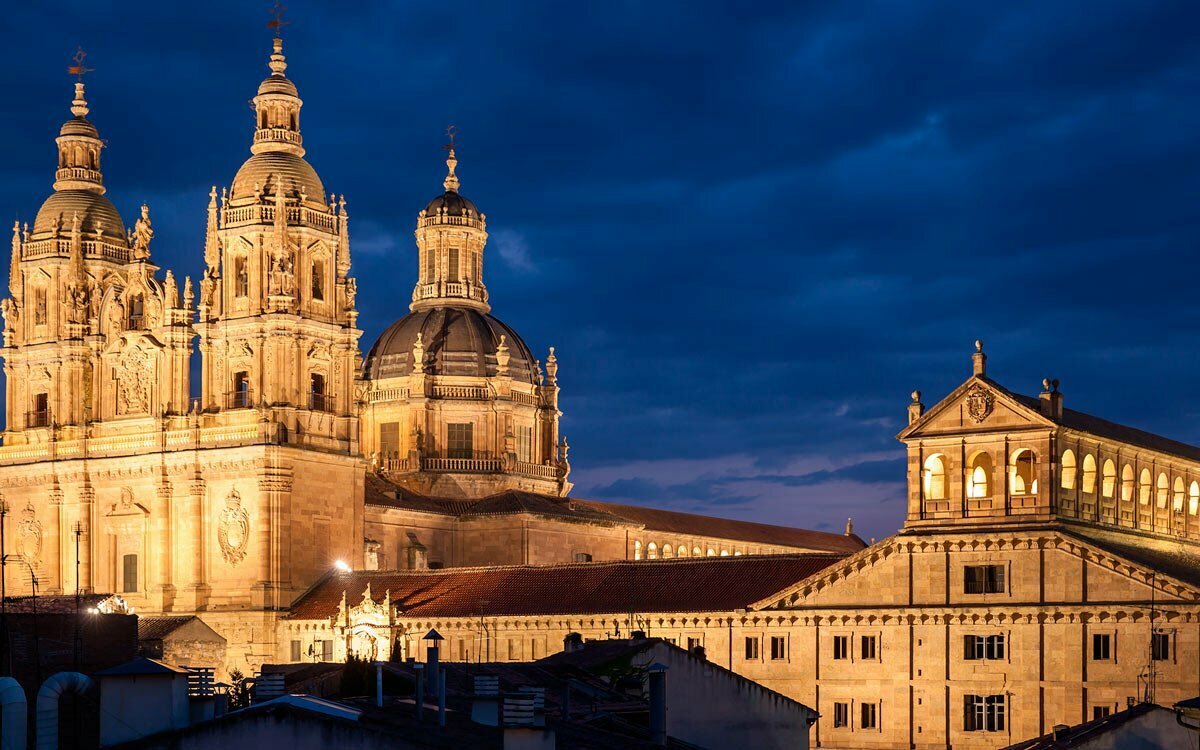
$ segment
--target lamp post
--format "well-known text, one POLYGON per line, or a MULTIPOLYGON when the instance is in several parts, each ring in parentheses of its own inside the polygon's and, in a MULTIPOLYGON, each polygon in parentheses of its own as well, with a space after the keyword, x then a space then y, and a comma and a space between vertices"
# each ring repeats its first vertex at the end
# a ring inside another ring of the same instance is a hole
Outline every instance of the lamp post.
POLYGON ((80 545, 81 536, 84 530, 84 525, 79 520, 72 526, 75 539, 75 559, 76 576, 74 632, 74 668, 78 672, 80 664, 82 645, 81 640, 80 617, 81 610, 80 545))

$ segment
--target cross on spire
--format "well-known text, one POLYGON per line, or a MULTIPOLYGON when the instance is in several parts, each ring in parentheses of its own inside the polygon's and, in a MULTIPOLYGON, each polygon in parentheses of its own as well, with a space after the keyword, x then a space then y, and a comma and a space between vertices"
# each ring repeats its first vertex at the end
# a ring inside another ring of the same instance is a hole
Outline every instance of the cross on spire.
POLYGON ((284 21, 284 13, 287 7, 282 4, 281 0, 276 0, 271 11, 272 20, 268 22, 267 27, 273 30, 276 38, 281 38, 283 26, 290 25, 291 21, 284 21))
POLYGON ((446 128, 446 134, 448 138, 448 142, 444 145, 444 149, 453 152, 455 148, 455 141, 458 130, 455 125, 451 124, 446 128))
POLYGON ((72 58, 75 64, 68 67, 68 73, 77 77, 77 81, 82 82, 85 74, 94 71, 84 65, 87 54, 80 45, 72 58))

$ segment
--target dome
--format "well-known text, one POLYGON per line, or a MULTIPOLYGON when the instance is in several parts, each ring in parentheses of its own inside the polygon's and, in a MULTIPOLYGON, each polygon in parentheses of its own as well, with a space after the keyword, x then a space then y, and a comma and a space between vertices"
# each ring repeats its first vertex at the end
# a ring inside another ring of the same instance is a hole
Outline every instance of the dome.
POLYGON ((102 223, 104 237, 122 244, 126 243, 126 230, 119 212, 108 198, 98 192, 88 190, 71 189, 57 191, 49 196, 40 208, 34 221, 33 234, 35 238, 41 239, 44 233, 53 232, 57 222, 61 225, 62 234, 70 233, 73 215, 78 214, 81 221, 81 230, 85 235, 94 234, 97 220, 102 223))
POLYGON ((257 91, 258 95, 280 94, 298 97, 298 91, 295 85, 289 79, 282 75, 272 75, 265 79, 260 85, 257 91))
POLYGON ((419 331, 426 351, 426 373, 437 375, 492 376, 497 372, 496 349, 503 334, 510 355, 509 372, 514 379, 536 383, 534 360, 528 347, 515 331, 494 317, 469 308, 455 307, 437 307, 408 314, 388 327, 371 348, 364 362, 364 378, 375 380, 409 375, 412 371, 412 349, 419 331))
POLYGON ((262 190, 267 191, 268 180, 273 182, 275 174, 281 176, 284 182, 285 194, 291 196, 297 196, 303 186, 308 200, 325 203, 325 195, 323 185, 315 170, 302 157, 292 153, 281 151, 270 151, 252 155, 239 169, 233 181, 230 199, 248 198, 254 195, 256 185, 262 190))
POLYGON ((425 211, 427 216, 435 215, 444 207, 448 216, 460 216, 464 215, 479 216, 479 212, 476 206, 471 201, 455 191, 447 190, 444 194, 436 197, 426 206, 425 211))
POLYGON ((98 131, 92 123, 82 117, 76 117, 65 122, 60 129, 60 136, 82 136, 99 139, 98 131))

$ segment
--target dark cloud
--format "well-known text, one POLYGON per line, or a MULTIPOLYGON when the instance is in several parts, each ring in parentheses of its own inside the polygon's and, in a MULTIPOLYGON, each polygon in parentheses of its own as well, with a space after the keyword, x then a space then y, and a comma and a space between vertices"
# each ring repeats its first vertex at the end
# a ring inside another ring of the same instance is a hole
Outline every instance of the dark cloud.
MULTIPOLYGON (((1186 440, 1200 440, 1190 395, 1200 311, 1193 302, 1200 232, 1194 206, 1200 190, 1200 44, 1195 3, 778 3, 747 7, 725 3, 489 4, 456 7, 294 2, 287 40, 290 73, 301 89, 305 145, 328 190, 348 196, 365 343, 401 313, 416 272, 411 233, 416 212, 441 185, 441 133, 449 121, 460 125, 463 190, 487 212, 493 239, 486 272, 497 315, 523 333, 536 352, 556 344, 578 494, 639 500, 688 509, 726 507, 741 517, 837 529, 852 510, 862 534, 884 536, 903 520, 903 461, 894 437, 914 386, 932 403, 968 374, 970 341, 985 338, 998 380, 1029 392, 1048 374, 1061 378, 1068 404, 1186 440), (737 465, 737 472, 707 471, 698 464, 737 465)), ((92 116, 109 142, 104 168, 111 197, 128 218, 147 199, 156 220, 155 258, 182 274, 198 275, 208 186, 227 184, 246 154, 252 125, 246 102, 265 73, 267 3, 93 5, 68 3, 8 7, 0 79, 6 94, 0 209, 30 220, 52 181, 53 141, 71 93, 63 68, 78 43, 90 49, 92 116)))

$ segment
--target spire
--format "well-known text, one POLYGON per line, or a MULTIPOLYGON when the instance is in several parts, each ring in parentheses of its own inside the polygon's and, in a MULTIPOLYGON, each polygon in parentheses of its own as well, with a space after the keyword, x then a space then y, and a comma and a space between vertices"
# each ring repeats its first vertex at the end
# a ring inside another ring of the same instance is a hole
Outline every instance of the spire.
POLYGON ((85 84, 81 81, 75 82, 75 96, 70 109, 71 113, 78 118, 84 118, 90 113, 85 96, 85 84))
POLYGON ((845 530, 845 536, 851 536, 854 534, 853 527, 853 522, 852 517, 847 519, 845 530))
POLYGON ((209 192, 210 200, 207 210, 207 224, 204 254, 205 262, 209 273, 215 272, 219 259, 218 229, 217 212, 217 193, 214 185, 209 192))
POLYGON ((455 150, 455 139, 457 132, 456 126, 452 124, 446 130, 448 141, 444 147, 448 152, 448 156, 445 163, 448 169, 448 173, 443 183, 445 190, 449 192, 457 192, 459 187, 459 180, 455 173, 457 162, 455 150))
POLYGON ((21 297, 22 286, 20 275, 20 257, 22 241, 19 221, 14 221, 12 244, 12 251, 10 263, 10 272, 9 287, 11 296, 19 301, 21 297))
MULTIPOLYGON (((286 76, 287 63, 283 51, 283 41, 277 33, 273 40, 273 51, 267 63, 271 73, 260 85, 253 102, 256 112, 256 129, 251 150, 255 154, 267 152, 285 152, 303 156, 304 152, 299 129, 299 113, 302 103, 295 85, 286 76)), ((278 27, 286 24, 279 18, 277 9, 277 20, 269 24, 278 31, 278 27)))
POLYGON ((100 153, 104 146, 95 127, 86 118, 90 111, 85 95, 83 76, 92 70, 82 64, 87 55, 80 48, 73 57, 74 64, 68 68, 68 72, 76 77, 74 85, 74 97, 70 107, 72 118, 62 125, 57 142, 59 155, 54 187, 55 191, 71 189, 80 189, 104 193, 100 168, 100 153))
POLYGON ((287 67, 286 59, 283 53, 283 40, 277 35, 273 40, 273 52, 269 59, 268 66, 271 70, 273 76, 278 76, 283 77, 287 67))

